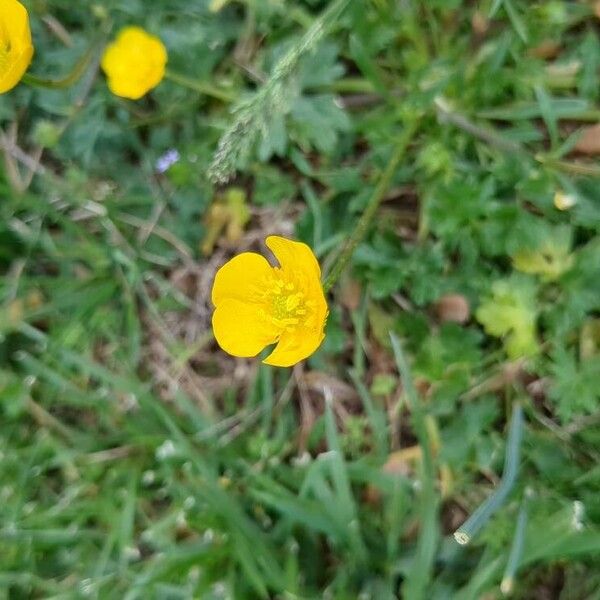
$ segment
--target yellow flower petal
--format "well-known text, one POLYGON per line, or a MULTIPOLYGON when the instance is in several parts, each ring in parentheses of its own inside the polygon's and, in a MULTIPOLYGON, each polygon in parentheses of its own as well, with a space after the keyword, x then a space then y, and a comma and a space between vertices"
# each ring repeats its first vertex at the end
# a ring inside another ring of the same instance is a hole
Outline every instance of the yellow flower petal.
MULTIPOLYGON (((3 0, 0 3, 0 18, 3 24, 2 31, 3 37, 8 37, 13 45, 21 44, 26 38, 30 42, 31 40, 28 21, 28 12, 22 3, 17 0, 3 0), (6 26, 10 23, 10 27, 6 26)), ((23 49, 19 46, 18 50, 23 49)))
POLYGON ((262 316, 260 304, 254 304, 235 299, 228 298, 220 302, 213 313, 212 324, 216 341, 225 352, 238 357, 251 357, 255 356, 268 345, 276 341, 278 334, 277 329, 262 316))
POLYGON ((323 325, 320 330, 316 329, 299 328, 293 332, 283 332, 277 345, 273 351, 263 362, 269 365, 281 367, 287 367, 292 366, 311 355, 317 350, 325 336, 323 332, 323 325))
POLYGON ((164 76, 167 59, 167 51, 161 40, 157 37, 149 34, 140 27, 132 26, 124 28, 120 31, 115 41, 107 47, 102 58, 101 66, 107 76, 109 88, 114 95, 135 100, 140 98, 160 83, 164 76))
POLYGON ((33 47, 28 47, 17 57, 15 57, 9 69, 0 76, 0 94, 8 91, 15 87, 19 82, 21 80, 29 65, 33 56, 33 47))
POLYGON ((256 301, 257 293, 261 291, 260 285, 262 281, 269 278, 273 274, 273 269, 264 257, 256 253, 246 252, 234 257, 219 269, 215 277, 212 292, 212 302, 216 306, 225 299, 231 298, 243 301, 251 302, 256 301))
POLYGON ((283 270, 290 272, 303 273, 309 276, 312 275, 318 280, 320 280, 321 272, 317 259, 309 246, 301 242, 291 240, 278 236, 268 236, 265 241, 267 246, 273 253, 277 259, 283 270))
POLYGON ((18 0, 0 0, 0 93, 4 93, 16 86, 23 76, 31 61, 34 51, 32 43, 27 10, 18 0))

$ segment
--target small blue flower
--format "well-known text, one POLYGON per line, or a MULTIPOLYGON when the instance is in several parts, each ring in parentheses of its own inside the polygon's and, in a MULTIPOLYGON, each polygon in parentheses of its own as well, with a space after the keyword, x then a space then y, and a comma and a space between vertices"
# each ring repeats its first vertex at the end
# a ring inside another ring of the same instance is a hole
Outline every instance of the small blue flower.
POLYGON ((177 149, 170 149, 157 159, 155 164, 155 168, 157 173, 161 174, 166 172, 173 164, 177 163, 180 159, 180 155, 177 149))

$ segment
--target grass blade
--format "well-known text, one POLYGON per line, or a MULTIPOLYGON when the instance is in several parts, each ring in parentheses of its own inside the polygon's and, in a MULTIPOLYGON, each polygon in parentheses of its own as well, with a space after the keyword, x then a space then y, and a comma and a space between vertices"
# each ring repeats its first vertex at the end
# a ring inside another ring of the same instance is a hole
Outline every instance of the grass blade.
POLYGON ((468 544, 506 500, 516 481, 520 456, 520 451, 523 434, 523 426, 524 422, 522 406, 518 402, 514 406, 508 435, 503 476, 500 484, 494 492, 469 518, 454 534, 456 541, 462 545, 468 544))
POLYGON ((420 509, 420 531, 413 565, 403 587, 404 597, 415 599, 427 598, 427 590, 431 579, 436 549, 439 537, 438 514, 438 500, 435 488, 435 472, 430 438, 426 424, 425 417, 403 350, 397 337, 392 332, 390 335, 395 361, 402 380, 407 399, 411 410, 413 426, 422 451, 422 455, 420 479, 421 486, 420 509))

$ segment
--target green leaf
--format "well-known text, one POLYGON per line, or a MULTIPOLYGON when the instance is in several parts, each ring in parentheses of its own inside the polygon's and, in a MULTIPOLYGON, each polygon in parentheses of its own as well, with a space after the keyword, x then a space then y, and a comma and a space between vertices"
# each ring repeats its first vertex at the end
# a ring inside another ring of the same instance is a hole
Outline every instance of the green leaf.
POLYGON ((515 276, 509 279, 496 281, 492 286, 490 295, 480 306, 476 312, 476 318, 481 323, 488 334, 503 339, 508 357, 513 358, 534 354, 538 348, 536 337, 536 322, 537 316, 535 298, 535 288, 529 279, 515 276))
POLYGON ((577 360, 574 353, 559 345, 552 354, 552 362, 550 366, 550 371, 553 377, 550 392, 550 397, 554 402, 559 416, 563 422, 569 422, 575 416, 579 416, 597 411, 600 400, 600 355, 594 355, 582 360, 577 360))
POLYGON ((521 249, 512 256, 514 268, 524 273, 540 275, 543 280, 554 281, 573 266, 573 257, 570 252, 571 246, 571 228, 564 227, 549 228, 545 237, 535 249, 521 249))

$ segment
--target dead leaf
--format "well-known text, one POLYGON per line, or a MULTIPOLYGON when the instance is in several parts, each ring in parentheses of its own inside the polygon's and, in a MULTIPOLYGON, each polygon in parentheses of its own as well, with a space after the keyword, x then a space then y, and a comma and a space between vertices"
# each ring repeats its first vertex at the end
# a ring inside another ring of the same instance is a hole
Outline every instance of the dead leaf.
POLYGON ((561 47, 559 43, 553 40, 545 40, 533 48, 529 49, 528 54, 533 57, 543 59, 543 60, 555 58, 559 54, 561 47))
POLYGON ((595 125, 589 126, 582 128, 582 134, 573 149, 583 154, 594 155, 600 154, 600 123, 595 125))
POLYGON ((25 300, 28 309, 35 310, 43 306, 44 302, 44 298, 42 294, 39 290, 34 289, 29 292, 25 300))
POLYGON ((445 322, 454 322, 462 324, 467 322, 470 317, 470 306, 468 301, 462 294, 446 294, 439 299, 436 304, 435 307, 436 314, 440 321, 445 322))
POLYGON ((474 33, 478 36, 482 36, 486 34, 489 28, 489 21, 483 13, 479 11, 475 11, 472 16, 471 21, 472 28, 474 33))
POLYGON ((308 371, 303 374, 302 380, 308 391, 322 395, 327 387, 330 390, 333 398, 337 403, 349 404, 351 405, 359 403, 359 398, 357 393, 354 388, 343 381, 329 374, 318 371, 308 371))
POLYGON ((23 301, 20 299, 16 299, 8 305, 7 314, 11 323, 18 324, 22 320, 24 312, 23 301))
POLYGON ((242 237, 245 226, 250 218, 250 212, 246 204, 247 200, 245 191, 240 188, 232 187, 225 191, 223 195, 217 198, 210 207, 205 217, 204 221, 206 232, 201 248, 205 257, 211 254, 216 243, 224 230, 227 244, 233 248, 242 237))
POLYGON ((414 469, 414 463, 421 459, 422 453, 421 446, 415 445, 391 453, 382 468, 383 472, 392 475, 398 475, 409 476, 414 469))
POLYGON ((600 318, 596 318, 594 319, 589 319, 584 323, 580 333, 580 344, 579 342, 581 360, 586 360, 600 353, 600 318))
POLYGON ((346 278, 341 282, 340 298, 341 302, 348 310, 353 311, 357 310, 359 308, 362 291, 361 286, 355 279, 346 278))
POLYGON ((503 389, 508 385, 512 384, 518 380, 523 374, 527 359, 521 358, 514 361, 505 363, 497 372, 487 379, 475 385, 462 396, 463 400, 470 401, 484 394, 489 393, 493 393, 503 389))
POLYGON ((382 495, 379 489, 372 484, 368 484, 365 489, 363 493, 363 499, 365 503, 369 505, 374 507, 379 505, 381 500, 382 495))
POLYGON ((551 77, 557 80, 563 79, 568 81, 571 78, 575 77, 579 72, 581 70, 582 64, 580 60, 572 60, 572 61, 548 65, 545 70, 549 77, 551 77))

